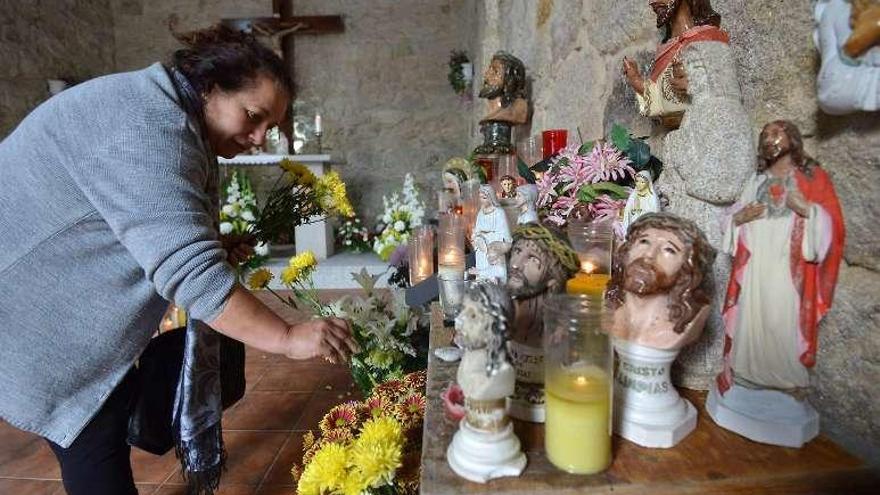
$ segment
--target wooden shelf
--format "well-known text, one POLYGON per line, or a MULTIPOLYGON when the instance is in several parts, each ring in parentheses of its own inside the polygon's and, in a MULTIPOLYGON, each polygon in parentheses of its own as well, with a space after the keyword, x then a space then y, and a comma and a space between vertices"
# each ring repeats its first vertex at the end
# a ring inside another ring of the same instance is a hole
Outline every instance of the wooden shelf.
MULTIPOLYGON (((803 493, 842 494, 877 493, 880 475, 822 435, 799 449, 777 447, 756 443, 716 426, 704 411, 705 392, 682 390, 682 395, 693 403, 699 411, 697 429, 673 449, 652 449, 640 447, 615 435, 613 439, 613 463, 606 472, 590 476, 571 475, 552 467, 543 452, 544 425, 515 421, 515 429, 528 459, 528 465, 521 477, 497 479, 483 485, 466 481, 453 473, 446 462, 446 450, 458 426, 444 416, 440 394, 455 378, 457 363, 443 363, 430 352, 429 356, 427 390, 427 404, 423 439, 421 493, 427 495, 474 493, 515 494, 630 494, 643 495, 666 494, 786 494, 803 493)), ((444 328, 438 305, 432 307, 430 349, 449 344, 453 330, 444 328)))

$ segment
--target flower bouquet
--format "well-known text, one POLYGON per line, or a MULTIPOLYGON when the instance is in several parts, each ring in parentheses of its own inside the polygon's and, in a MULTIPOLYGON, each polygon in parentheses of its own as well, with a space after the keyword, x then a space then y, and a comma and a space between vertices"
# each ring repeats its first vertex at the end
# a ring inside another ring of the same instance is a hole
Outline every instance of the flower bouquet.
MULTIPOLYGON (((225 200, 220 211, 220 217, 219 232, 225 236, 249 237, 255 226, 257 218, 260 214, 252 185, 247 175, 239 170, 235 170, 224 188, 225 194, 225 200)), ((266 242, 258 242, 254 247, 254 255, 241 265, 243 269, 254 269, 264 264, 268 257, 268 246, 266 242)))
POLYGON ((341 246, 343 250, 359 253, 370 251, 372 247, 370 232, 362 223, 358 217, 354 216, 341 222, 338 228, 336 237, 340 240, 341 246))
POLYGON ((353 379, 364 395, 368 395, 376 385, 392 379, 400 378, 408 370, 419 367, 416 349, 409 341, 418 327, 421 314, 409 308, 405 303, 403 291, 376 291, 374 287, 380 275, 371 275, 364 269, 352 276, 363 289, 364 296, 345 296, 331 304, 325 304, 320 301, 311 277, 317 263, 313 254, 307 251, 291 258, 287 267, 281 273, 281 282, 292 291, 292 297, 280 294, 267 287, 273 275, 265 268, 254 272, 249 279, 251 289, 267 289, 285 304, 293 308, 309 310, 318 317, 337 317, 347 320, 351 327, 353 337, 362 351, 351 356, 351 370, 353 379))
POLYGON ((307 432, 303 437, 303 464, 293 466, 292 471, 299 495, 352 494, 417 494, 419 487, 422 430, 426 400, 424 393, 427 372, 420 371, 380 385, 368 399, 358 402, 352 401, 335 406, 320 421, 318 434, 307 432))
POLYGON ((338 215, 345 217, 353 216, 354 212, 346 193, 346 188, 338 173, 332 171, 317 178, 305 165, 284 158, 280 163, 283 172, 274 185, 268 196, 266 203, 253 228, 252 232, 256 239, 263 242, 277 242, 279 238, 294 239, 294 227, 318 221, 328 216, 338 215))
MULTIPOLYGON (((536 181, 539 194, 537 204, 547 221, 560 227, 565 225, 569 218, 600 219, 613 220, 616 230, 621 231, 621 214, 637 171, 647 169, 659 175, 660 161, 651 155, 649 146, 641 139, 632 138, 627 130, 621 126, 615 124, 608 141, 587 142, 580 146, 572 145, 565 148, 549 162, 541 178, 536 181)), ((534 179, 529 170, 520 166, 520 172, 527 180, 534 179)))
POLYGON ((383 196, 384 213, 380 216, 379 233, 373 244, 373 249, 383 261, 388 261, 391 255, 398 246, 407 242, 413 228, 421 225, 425 212, 424 204, 420 200, 412 175, 407 173, 405 177, 403 188, 401 194, 395 192, 389 197, 383 196))

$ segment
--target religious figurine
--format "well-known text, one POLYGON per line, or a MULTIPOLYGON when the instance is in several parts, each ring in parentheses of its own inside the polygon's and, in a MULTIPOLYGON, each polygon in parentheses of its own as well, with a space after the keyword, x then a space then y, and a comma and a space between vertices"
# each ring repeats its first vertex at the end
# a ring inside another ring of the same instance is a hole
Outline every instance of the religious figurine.
POLYGON ((467 181, 467 173, 461 168, 452 166, 445 168, 442 174, 443 184, 443 193, 447 212, 460 214, 462 209, 461 194, 462 185, 467 181))
POLYGON ((504 211, 501 207, 494 190, 491 185, 482 185, 479 190, 480 206, 477 214, 472 238, 475 254, 475 267, 470 269, 470 273, 476 275, 477 280, 494 280, 504 284, 507 280, 506 254, 510 248, 512 239, 507 218, 504 211))
POLYGON ((733 270, 727 287, 724 311, 725 339, 722 371, 709 395, 706 410, 719 425, 756 441, 798 448, 818 434, 820 417, 805 398, 811 380, 809 370, 816 362, 818 325, 831 306, 844 246, 845 229, 838 197, 826 172, 804 152, 802 138, 798 128, 786 120, 766 124, 761 133, 756 173, 749 180, 726 222, 724 252, 733 255, 733 270))
POLYGON ((638 172, 635 177, 635 187, 628 197, 624 210, 622 223, 624 232, 626 232, 631 224, 642 215, 646 213, 655 213, 661 210, 659 197, 655 191, 650 171, 644 170, 638 172))
POLYGON ((506 358, 507 330, 511 315, 511 301, 503 286, 492 282, 477 282, 466 288, 461 311, 455 320, 456 340, 465 349, 457 373, 457 380, 464 396, 465 415, 447 450, 447 461, 454 472, 471 481, 483 483, 491 479, 507 476, 519 476, 528 462, 520 449, 520 442, 513 432, 513 427, 506 411, 506 398, 513 393, 516 372, 506 358))
POLYGON ((880 1, 876 0, 822 0, 815 5, 816 29, 814 33, 815 42, 821 53, 822 61, 817 80, 819 106, 827 114, 838 115, 861 111, 880 111, 880 42, 880 1))
POLYGON ((484 74, 483 85, 478 97, 487 99, 487 113, 480 122, 485 142, 473 151, 477 154, 512 154, 511 133, 512 126, 527 123, 529 113, 525 72, 525 67, 521 60, 503 51, 497 51, 493 57, 484 74))
POLYGON ((543 307, 545 298, 552 294, 562 292, 568 279, 576 273, 580 265, 576 252, 571 247, 566 238, 538 223, 530 223, 516 227, 507 268, 509 278, 506 286, 514 300, 515 317, 508 347, 517 375, 515 392, 508 402, 511 416, 525 421, 544 422, 544 396, 543 329, 543 307))
MULTIPOLYGON (((744 108, 736 73, 736 64, 726 33, 719 28, 721 18, 712 8, 709 0, 651 0, 650 5, 657 17, 657 24, 664 32, 664 43, 658 47, 652 70, 647 78, 643 78, 633 61, 628 59, 624 62, 626 78, 635 91, 642 114, 665 121, 666 126, 675 126, 678 115, 683 115, 678 127, 664 135, 661 157, 667 172, 662 174, 655 185, 669 201, 664 210, 694 221, 716 250, 720 250, 722 233, 717 221, 726 207, 735 202, 746 179, 754 168, 754 149, 751 123, 744 108)), ((690 388, 707 389, 716 373, 715 365, 720 357, 723 332, 721 317, 722 295, 717 292, 704 334, 698 342, 684 350, 676 364, 681 372, 676 374, 679 384, 690 388)), ((717 256, 711 275, 712 281, 726 280, 730 270, 729 260, 717 256)))
POLYGON ((509 175, 505 175, 500 178, 499 184, 501 189, 500 194, 501 199, 514 199, 516 195, 516 179, 509 175))
POLYGON ((647 213, 632 223, 624 241, 617 249, 605 298, 609 312, 605 314, 604 329, 614 338, 613 343, 620 359, 615 379, 615 429, 621 436, 642 446, 667 448, 675 445, 695 428, 697 415, 694 405, 680 397, 670 381, 670 369, 681 348, 697 339, 702 331, 709 313, 711 299, 707 276, 716 253, 694 222, 666 213, 647 213))
POLYGON ((517 225, 521 225, 529 223, 538 223, 539 220, 536 209, 536 204, 538 196, 538 190, 536 185, 532 184, 525 184, 516 188, 516 193, 514 199, 514 206, 518 209, 519 213, 517 219, 517 225))

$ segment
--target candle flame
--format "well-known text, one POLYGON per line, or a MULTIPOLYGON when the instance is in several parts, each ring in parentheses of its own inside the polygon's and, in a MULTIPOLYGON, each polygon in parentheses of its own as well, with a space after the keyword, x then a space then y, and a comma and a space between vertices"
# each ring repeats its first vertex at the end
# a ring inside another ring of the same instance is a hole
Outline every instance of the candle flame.
POLYGON ((589 261, 585 261, 581 263, 581 270, 588 274, 592 274, 595 270, 597 266, 593 263, 589 261))
POLYGON ((576 381, 577 385, 582 386, 586 385, 587 383, 587 378, 583 376, 578 376, 576 379, 576 381))

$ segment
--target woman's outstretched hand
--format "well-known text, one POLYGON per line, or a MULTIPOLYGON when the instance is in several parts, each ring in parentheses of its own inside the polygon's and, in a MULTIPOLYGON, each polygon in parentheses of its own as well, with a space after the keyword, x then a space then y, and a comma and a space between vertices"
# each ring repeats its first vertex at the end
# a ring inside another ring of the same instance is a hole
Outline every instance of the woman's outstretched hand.
POLYGON ((345 320, 337 318, 316 319, 293 325, 288 328, 285 350, 285 354, 288 358, 302 360, 317 357, 323 357, 332 363, 338 363, 347 362, 351 354, 360 352, 360 348, 353 339, 349 325, 345 320))

